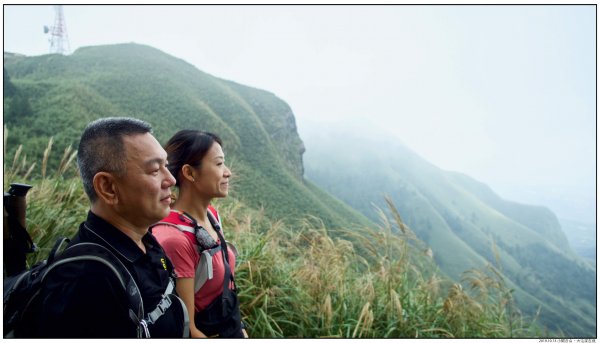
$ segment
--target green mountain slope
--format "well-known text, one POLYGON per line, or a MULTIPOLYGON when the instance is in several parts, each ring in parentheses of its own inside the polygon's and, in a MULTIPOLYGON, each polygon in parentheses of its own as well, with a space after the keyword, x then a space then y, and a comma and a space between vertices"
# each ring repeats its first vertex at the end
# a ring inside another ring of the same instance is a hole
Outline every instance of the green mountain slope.
POLYGON ((149 47, 135 44, 81 48, 70 56, 50 55, 32 57, 4 54, 4 121, 11 133, 7 140, 7 157, 22 143, 30 161, 40 161, 49 137, 54 136, 54 151, 77 145, 83 127, 93 119, 109 116, 131 116, 150 121, 160 142, 164 142, 175 132, 183 128, 197 128, 218 133, 224 140, 224 150, 235 175, 232 196, 255 209, 264 208, 264 213, 272 219, 290 221, 309 214, 321 218, 328 228, 348 227, 367 224, 379 219, 372 212, 373 203, 384 209, 383 193, 391 195, 404 219, 417 234, 433 248, 435 261, 447 275, 457 278, 467 269, 482 266, 495 259, 493 246, 499 253, 505 276, 519 303, 530 312, 543 305, 540 318, 548 327, 583 336, 592 336, 595 329, 595 280, 587 264, 577 264, 554 218, 547 210, 506 202, 478 183, 463 175, 445 172, 421 159, 402 146, 383 147, 385 154, 366 152, 360 141, 343 136, 321 137, 320 148, 341 148, 335 152, 309 148, 307 156, 320 156, 321 163, 302 164, 305 147, 297 132, 293 113, 287 104, 270 93, 214 77, 181 60, 149 47), (303 178, 304 169, 319 186, 303 178), (337 200, 322 189, 333 193, 346 203, 337 200))
POLYGON ((224 150, 235 174, 232 194, 255 208, 263 207, 270 218, 288 220, 309 214, 322 218, 328 226, 335 227, 367 223, 366 218, 346 205, 321 191, 303 178, 302 156, 304 148, 296 129, 293 113, 287 104, 270 93, 214 77, 181 60, 150 47, 136 44, 115 45, 81 48, 70 56, 46 55, 31 57, 15 56, 5 53, 5 84, 17 90, 5 95, 5 124, 12 131, 7 145, 13 149, 22 143, 32 160, 40 160, 49 138, 54 136, 54 149, 62 150, 69 145, 77 146, 79 137, 86 124, 93 119, 110 116, 130 116, 146 120, 152 124, 158 141, 164 142, 177 131, 184 128, 196 128, 217 133, 224 139, 224 150), (28 111, 16 111, 16 93, 27 100, 28 111))
POLYGON ((504 277, 515 291, 515 297, 523 310, 533 316, 541 306, 539 322, 552 330, 561 330, 569 335, 582 336, 594 336, 596 331, 596 271, 572 251, 555 215, 547 208, 519 204, 501 199, 487 186, 465 175, 442 170, 423 159, 395 139, 383 138, 362 129, 357 135, 342 130, 335 132, 310 130, 304 138, 307 149, 305 163, 306 177, 371 218, 377 219, 373 206, 384 207, 382 196, 386 194, 392 198, 406 222, 422 240, 432 247, 436 262, 445 273, 457 280, 466 269, 496 262, 498 256, 504 277))

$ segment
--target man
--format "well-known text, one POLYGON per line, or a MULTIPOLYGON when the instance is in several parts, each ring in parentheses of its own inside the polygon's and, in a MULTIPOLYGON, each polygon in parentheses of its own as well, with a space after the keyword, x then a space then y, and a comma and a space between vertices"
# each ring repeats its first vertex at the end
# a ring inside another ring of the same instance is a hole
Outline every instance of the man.
MULTIPOLYGON (((141 294, 145 315, 157 307, 168 284, 172 266, 161 247, 148 230, 149 226, 169 214, 170 188, 176 181, 166 167, 167 153, 152 135, 151 125, 139 120, 128 118, 103 118, 90 123, 83 132, 79 146, 77 161, 85 192, 90 199, 91 207, 85 222, 81 224, 77 233, 71 243, 92 242, 108 248, 125 266, 132 276, 141 294)), ((74 337, 85 338, 108 337, 136 337, 138 328, 129 311, 127 297, 115 274, 101 264, 93 261, 80 261, 57 267, 46 279, 41 292, 39 310, 36 315, 34 335, 41 337, 74 337)), ((149 329, 150 337, 182 337, 183 318, 173 306, 149 329)))

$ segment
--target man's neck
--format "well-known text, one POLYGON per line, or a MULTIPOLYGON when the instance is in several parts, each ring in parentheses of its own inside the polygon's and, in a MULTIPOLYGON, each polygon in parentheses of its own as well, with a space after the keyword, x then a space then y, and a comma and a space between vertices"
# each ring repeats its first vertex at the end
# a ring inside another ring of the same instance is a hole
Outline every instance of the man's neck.
POLYGON ((146 249, 143 243, 142 238, 146 235, 148 231, 148 227, 137 227, 123 218, 110 211, 107 210, 100 206, 95 206, 93 204, 90 210, 96 215, 100 217, 107 222, 116 228, 127 236, 134 241, 135 244, 146 254, 146 249))

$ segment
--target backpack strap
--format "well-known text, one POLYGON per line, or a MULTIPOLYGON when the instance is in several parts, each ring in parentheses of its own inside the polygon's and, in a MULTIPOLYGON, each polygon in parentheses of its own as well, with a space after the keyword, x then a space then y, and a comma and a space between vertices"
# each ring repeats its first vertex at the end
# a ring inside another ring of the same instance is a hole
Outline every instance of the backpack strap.
MULTIPOLYGON (((197 293, 206 282, 213 279, 213 268, 212 259, 215 254, 219 252, 223 252, 223 247, 225 247, 225 252, 223 256, 225 268, 225 277, 224 283, 227 288, 229 283, 226 281, 230 279, 234 282, 233 277, 230 269, 227 252, 229 248, 237 257, 237 249, 230 243, 225 241, 221 232, 222 231, 220 218, 215 208, 209 205, 207 213, 209 221, 216 231, 221 243, 212 248, 203 250, 196 241, 196 239, 186 236, 197 249, 200 256, 200 260, 196 267, 194 281, 194 293, 197 293)), ((184 215, 194 227, 163 221, 152 225, 152 228, 158 225, 167 225, 178 229, 183 232, 188 232, 195 236, 197 228, 197 222, 192 216, 187 213, 183 212, 184 215)))
POLYGON ((194 234, 195 234, 195 229, 189 226, 171 223, 169 222, 159 222, 157 223, 152 225, 151 227, 154 228, 155 226, 162 225, 166 225, 177 228, 178 229, 181 231, 188 232, 194 234))
POLYGON ((3 295, 4 312, 3 321, 5 338, 20 337, 24 335, 29 335, 30 329, 30 321, 25 318, 30 316, 30 307, 34 305, 40 292, 43 280, 48 268, 54 260, 59 256, 64 244, 71 241, 65 237, 58 237, 55 242, 47 258, 37 263, 30 268, 23 271, 20 274, 12 276, 6 275, 3 281, 4 290, 3 295))
POLYGON ((189 315, 185 304, 182 299, 176 296, 172 296, 175 289, 175 280, 170 277, 168 286, 162 296, 162 298, 154 310, 149 313, 144 319, 140 321, 147 335, 146 337, 149 337, 148 324, 152 325, 170 308, 174 301, 179 301, 180 305, 183 310, 183 314, 185 323, 183 337, 189 337, 189 315))
MULTIPOLYGON (((218 245, 210 249, 202 250, 198 244, 188 236, 186 236, 192 243, 196 247, 200 257, 199 263, 196 266, 194 281, 194 293, 197 293, 206 282, 213 279, 213 270, 212 257, 223 248, 219 245, 218 245)), ((171 223, 169 222, 158 222, 151 227, 159 225, 165 225, 176 228, 181 231, 195 234, 195 229, 189 226, 171 223)))
POLYGON ((144 320, 149 324, 154 324, 165 312, 172 303, 168 295, 172 293, 175 287, 175 283, 173 279, 169 278, 169 283, 162 296, 161 295, 162 299, 154 310, 148 313, 148 314, 144 320))
POLYGON ((214 218, 219 225, 220 227, 221 223, 221 219, 216 209, 211 205, 209 205, 208 208, 208 212, 212 214, 214 218))
POLYGON ((63 264, 80 261, 95 261, 103 264, 111 270, 118 280, 126 295, 128 300, 129 310, 129 317, 138 328, 138 338, 144 337, 142 334, 147 333, 146 338, 149 334, 146 329, 142 332, 140 317, 142 319, 144 312, 143 301, 138 287, 133 277, 122 262, 107 248, 99 244, 87 242, 72 245, 65 250, 46 271, 46 275, 55 268, 63 264))
POLYGON ((219 245, 216 247, 202 251, 200 258, 200 262, 196 269, 196 275, 194 287, 194 292, 197 293, 204 284, 209 280, 213 280, 213 272, 212 257, 223 248, 219 245))
POLYGON ((169 276, 169 283, 162 296, 162 298, 155 309, 151 311, 144 318, 144 306, 140 291, 133 277, 122 261, 118 258, 107 248, 99 244, 88 242, 83 242, 68 247, 54 263, 49 267, 44 276, 53 269, 63 264, 78 261, 95 261, 103 264, 111 270, 119 281, 120 285, 124 290, 128 299, 129 308, 129 317, 137 327, 137 334, 138 338, 150 338, 148 326, 154 324, 162 315, 163 316, 176 298, 183 304, 182 311, 184 318, 184 337, 189 336, 189 318, 185 305, 180 298, 175 296, 174 292, 175 288, 175 282, 173 278, 169 276))
MULTIPOLYGON (((233 283, 234 291, 237 289, 232 271, 229 262, 228 249, 228 245, 222 233, 220 223, 215 217, 212 211, 208 211, 208 216, 209 220, 213 226, 219 238, 221 247, 222 247, 221 252, 223 256, 223 260, 225 269, 223 285, 223 294, 226 294, 231 291, 229 288, 229 284, 230 280, 233 283)), ((225 313, 227 304, 226 301, 227 297, 223 295, 223 313, 225 313)))

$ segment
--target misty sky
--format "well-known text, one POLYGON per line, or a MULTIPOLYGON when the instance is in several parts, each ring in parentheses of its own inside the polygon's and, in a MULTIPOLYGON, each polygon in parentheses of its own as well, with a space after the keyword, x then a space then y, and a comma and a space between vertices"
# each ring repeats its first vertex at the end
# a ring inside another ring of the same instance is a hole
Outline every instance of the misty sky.
MULTIPOLYGON (((596 9, 592 6, 547 6, 64 6, 71 51, 83 46, 132 42, 149 45, 182 59, 210 74, 275 93, 290 105, 295 114, 300 134, 321 127, 334 127, 337 122, 352 122, 374 131, 383 130, 393 134, 419 154, 443 169, 463 172, 487 184, 509 198, 522 201, 569 196, 592 212, 596 207, 596 9), (528 199, 527 192, 537 192, 537 198, 528 199)), ((43 34, 43 25, 53 25, 54 13, 52 6, 10 6, 4 5, 4 51, 38 55, 49 52, 48 36, 43 34)))

